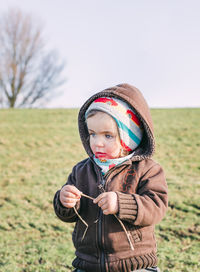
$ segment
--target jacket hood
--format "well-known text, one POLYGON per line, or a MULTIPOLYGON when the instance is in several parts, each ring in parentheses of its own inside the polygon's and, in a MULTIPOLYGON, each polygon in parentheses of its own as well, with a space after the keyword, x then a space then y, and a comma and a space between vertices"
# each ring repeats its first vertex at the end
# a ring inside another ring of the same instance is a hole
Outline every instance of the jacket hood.
POLYGON ((85 113, 90 104, 96 99, 100 97, 112 97, 120 99, 124 101, 130 105, 135 111, 138 117, 143 125, 144 131, 141 143, 134 151, 134 154, 132 158, 133 161, 138 161, 150 158, 153 154, 155 150, 155 141, 153 131, 153 124, 149 108, 141 92, 135 87, 125 83, 126 84, 120 84, 110 88, 108 88, 95 94, 88 99, 81 108, 79 112, 78 121, 80 137, 87 154, 92 158, 93 154, 89 144, 89 136, 86 123, 85 117, 85 113))

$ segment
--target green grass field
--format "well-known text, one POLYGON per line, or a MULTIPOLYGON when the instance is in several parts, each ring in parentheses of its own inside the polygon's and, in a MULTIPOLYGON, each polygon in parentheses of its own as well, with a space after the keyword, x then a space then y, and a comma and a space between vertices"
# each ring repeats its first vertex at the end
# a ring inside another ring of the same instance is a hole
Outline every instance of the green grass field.
MULTIPOLYGON (((77 124, 77 116, 78 110, 60 109, 45 110, 41 109, 29 109, 15 110, 0 110, 0 253, 0 272, 13 272, 17 271, 26 272, 53 272, 72 271, 71 262, 74 256, 74 250, 71 240, 71 235, 73 228, 73 224, 67 224, 58 220, 53 211, 52 200, 57 189, 63 185, 73 165, 86 156, 79 139, 77 124)), ((154 159, 160 162, 165 170, 169 187, 169 208, 166 216, 162 222, 156 226, 156 230, 158 245, 159 265, 163 272, 200 271, 200 154, 200 109, 153 109, 152 114, 154 122, 157 147, 154 159)))

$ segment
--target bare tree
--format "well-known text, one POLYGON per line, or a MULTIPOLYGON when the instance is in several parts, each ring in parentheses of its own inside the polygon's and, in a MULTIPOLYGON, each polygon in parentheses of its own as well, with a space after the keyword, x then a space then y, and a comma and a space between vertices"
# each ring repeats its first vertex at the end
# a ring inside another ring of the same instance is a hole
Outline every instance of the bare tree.
POLYGON ((59 61, 55 51, 47 51, 44 47, 44 41, 42 37, 41 27, 36 23, 31 16, 23 14, 18 10, 10 10, 2 16, 0 20, 0 96, 2 105, 10 107, 25 107, 33 105, 39 100, 46 99, 51 96, 54 89, 64 82, 60 79, 61 73, 64 67, 64 63, 59 61))

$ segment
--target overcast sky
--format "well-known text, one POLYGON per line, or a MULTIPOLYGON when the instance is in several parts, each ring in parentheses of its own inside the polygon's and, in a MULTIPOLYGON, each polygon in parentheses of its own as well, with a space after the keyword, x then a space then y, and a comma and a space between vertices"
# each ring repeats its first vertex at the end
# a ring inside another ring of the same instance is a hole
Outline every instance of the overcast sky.
POLYGON ((90 95, 105 88, 124 82, 134 85, 142 91, 150 107, 200 107, 200 0, 194 0, 101 0, 0 0, 0 13, 11 7, 16 7, 35 16, 36 20, 41 21, 44 26, 44 35, 48 43, 48 47, 57 49, 60 57, 66 61, 66 67, 64 71, 66 82, 62 89, 62 95, 57 96, 45 106, 50 107, 80 107, 90 95))

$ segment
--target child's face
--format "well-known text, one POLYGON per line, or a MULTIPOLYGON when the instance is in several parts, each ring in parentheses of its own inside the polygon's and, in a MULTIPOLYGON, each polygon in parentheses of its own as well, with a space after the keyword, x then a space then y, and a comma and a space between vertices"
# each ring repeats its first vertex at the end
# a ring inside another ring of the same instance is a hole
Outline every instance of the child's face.
POLYGON ((113 159, 118 158, 120 157, 121 149, 120 139, 117 127, 117 125, 113 118, 107 114, 103 112, 97 112, 96 114, 92 116, 87 119, 87 125, 90 137, 90 146, 95 156, 96 157, 102 160, 105 159, 113 159))

